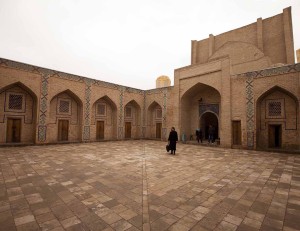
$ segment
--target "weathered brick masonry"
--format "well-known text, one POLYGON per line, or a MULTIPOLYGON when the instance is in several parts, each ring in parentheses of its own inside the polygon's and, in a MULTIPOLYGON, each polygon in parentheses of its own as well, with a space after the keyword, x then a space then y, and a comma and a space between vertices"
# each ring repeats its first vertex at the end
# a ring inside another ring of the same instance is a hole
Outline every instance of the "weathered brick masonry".
POLYGON ((221 146, 253 149, 260 148, 274 148, 300 150, 299 112, 300 90, 300 64, 295 64, 291 15, 291 8, 285 8, 282 13, 264 20, 260 18, 254 23, 216 36, 212 35, 202 41, 192 41, 191 58, 191 65, 174 70, 174 86, 147 90, 141 90, 106 82, 60 72, 4 59, 0 59, 0 144, 29 143, 38 144, 64 142, 86 142, 99 140, 146 139, 157 139, 166 140, 170 127, 175 126, 180 136, 184 134, 189 138, 197 128, 201 128, 204 138, 207 138, 209 124, 215 128, 214 136, 221 146))

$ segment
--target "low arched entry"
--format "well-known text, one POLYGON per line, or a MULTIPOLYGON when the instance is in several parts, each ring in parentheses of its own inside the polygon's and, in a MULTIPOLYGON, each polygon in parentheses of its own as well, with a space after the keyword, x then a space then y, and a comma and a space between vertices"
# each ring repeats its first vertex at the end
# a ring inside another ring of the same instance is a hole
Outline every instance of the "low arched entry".
POLYGON ((199 123, 199 127, 202 131, 203 137, 203 139, 208 139, 209 129, 210 124, 212 127, 213 125, 214 135, 214 139, 218 139, 219 137, 219 124, 217 115, 215 113, 208 111, 206 112, 205 112, 200 116, 199 123))

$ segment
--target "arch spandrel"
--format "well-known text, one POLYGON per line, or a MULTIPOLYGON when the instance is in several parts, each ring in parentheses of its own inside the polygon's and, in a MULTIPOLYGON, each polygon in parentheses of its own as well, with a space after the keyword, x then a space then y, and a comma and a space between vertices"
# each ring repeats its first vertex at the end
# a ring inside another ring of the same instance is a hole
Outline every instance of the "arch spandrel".
POLYGON ((1 88, 0 89, 0 95, 2 92, 14 87, 19 87, 26 91, 32 96, 34 100, 37 100, 37 94, 29 87, 23 83, 19 81, 12 83, 8 85, 4 86, 1 88))
POLYGON ((104 95, 104 96, 98 98, 90 105, 95 105, 96 102, 100 100, 103 100, 109 103, 111 107, 115 110, 117 110, 117 105, 108 95, 104 95))
POLYGON ((50 102, 58 96, 62 94, 67 94, 76 101, 79 105, 80 106, 84 105, 83 104, 82 101, 79 96, 69 89, 67 89, 65 90, 60 92, 56 94, 52 97, 51 98, 50 102))
POLYGON ((147 110, 151 110, 157 106, 159 106, 161 108, 163 107, 155 100, 154 100, 148 105, 147 110))
POLYGON ((299 103, 300 99, 297 98, 296 94, 288 90, 287 91, 284 87, 277 85, 272 86, 274 87, 269 87, 262 90, 261 92, 257 93, 258 97, 257 96, 256 104, 260 103, 263 99, 264 98, 271 93, 275 91, 280 91, 286 94, 292 98, 297 102, 299 103))

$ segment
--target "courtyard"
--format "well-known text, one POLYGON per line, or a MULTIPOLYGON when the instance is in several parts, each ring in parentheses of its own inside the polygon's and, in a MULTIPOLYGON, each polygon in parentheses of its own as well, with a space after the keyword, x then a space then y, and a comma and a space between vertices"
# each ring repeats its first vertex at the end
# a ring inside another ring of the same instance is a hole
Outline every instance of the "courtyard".
POLYGON ((0 180, 0 230, 7 231, 22 230, 106 230, 150 230, 154 231, 167 230, 179 231, 232 230, 248 231, 263 230, 300 230, 300 155, 232 149, 183 144, 178 143, 176 155, 169 155, 165 149, 166 142, 133 140, 129 141, 103 142, 39 146, 7 147, 0 148, 1 175, 0 180))

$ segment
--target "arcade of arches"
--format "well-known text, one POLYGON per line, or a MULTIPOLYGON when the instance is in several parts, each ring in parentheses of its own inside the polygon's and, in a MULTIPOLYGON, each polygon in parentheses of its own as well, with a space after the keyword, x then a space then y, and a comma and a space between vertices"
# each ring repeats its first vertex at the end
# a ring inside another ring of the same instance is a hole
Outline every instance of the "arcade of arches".
POLYGON ((293 42, 291 8, 285 8, 282 13, 267 19, 258 19, 253 23, 219 35, 211 35, 207 38, 199 41, 193 40, 191 50, 191 65, 174 70, 174 86, 165 86, 147 90, 142 90, 56 71, 0 58, 0 145, 21 144, 41 144, 67 142, 86 142, 107 140, 150 139, 167 140, 170 128, 175 126, 181 140, 184 134, 187 139, 195 135, 196 128, 202 130, 203 138, 207 139, 210 124, 214 129, 214 137, 221 147, 255 149, 300 150, 300 90, 300 64, 295 62, 293 42), (266 34, 274 34, 271 40, 266 34))

